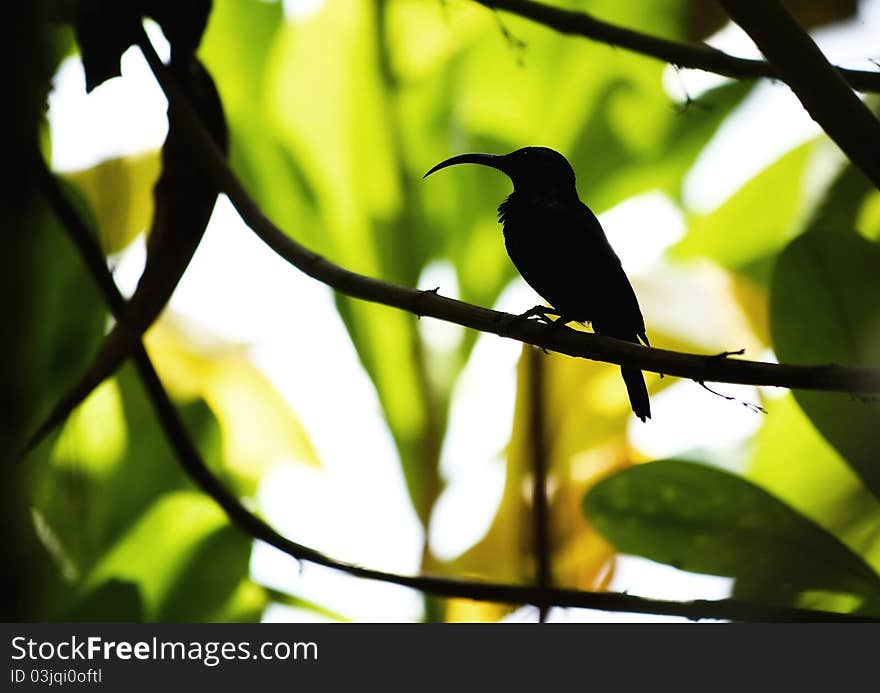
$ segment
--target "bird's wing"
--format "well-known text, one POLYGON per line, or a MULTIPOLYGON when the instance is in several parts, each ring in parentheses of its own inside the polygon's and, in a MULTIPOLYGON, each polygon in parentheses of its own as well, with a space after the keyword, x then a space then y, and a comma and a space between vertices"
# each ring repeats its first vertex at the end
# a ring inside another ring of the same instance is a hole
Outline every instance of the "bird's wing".
POLYGON ((512 210, 505 222, 505 233, 509 254, 526 281, 555 308, 571 319, 593 322, 595 331, 626 339, 634 339, 645 331, 644 323, 635 294, 617 256, 608 241, 597 218, 587 206, 579 202, 571 204, 554 200, 527 208, 512 210))

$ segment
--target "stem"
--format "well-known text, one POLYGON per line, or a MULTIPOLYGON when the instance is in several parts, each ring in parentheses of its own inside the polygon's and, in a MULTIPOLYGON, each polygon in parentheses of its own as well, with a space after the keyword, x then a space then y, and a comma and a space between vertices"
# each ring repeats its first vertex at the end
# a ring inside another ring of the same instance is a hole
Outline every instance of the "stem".
MULTIPOLYGON (((532 348, 527 350, 527 356, 529 360, 530 412, 530 436, 532 447, 533 475, 532 503, 534 526, 534 543, 536 567, 536 586, 540 589, 551 587, 553 581, 552 574, 547 485, 548 461, 544 415, 544 377, 545 366, 542 352, 538 349, 532 348)), ((548 606, 542 606, 539 610, 539 622, 546 622, 548 606)))

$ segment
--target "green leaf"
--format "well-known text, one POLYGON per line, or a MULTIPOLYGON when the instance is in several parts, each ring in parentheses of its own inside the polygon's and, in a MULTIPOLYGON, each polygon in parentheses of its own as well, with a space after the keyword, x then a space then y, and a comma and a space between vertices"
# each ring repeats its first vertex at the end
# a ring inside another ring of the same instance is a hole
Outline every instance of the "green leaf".
POLYGON ((870 598, 880 596, 880 577, 858 556, 835 537, 764 490, 737 476, 717 469, 686 461, 667 460, 631 467, 598 483, 584 498, 584 511, 602 534, 622 552, 638 555, 685 570, 758 581, 769 573, 780 576, 781 583, 793 590, 823 590, 844 592, 870 598))
POLYGON ((214 621, 239 588, 240 583, 248 577, 252 540, 236 528, 227 525, 208 536, 188 559, 187 565, 175 575, 175 581, 159 607, 158 621, 214 621))
MULTIPOLYGON (((765 400, 766 418, 752 445, 753 453, 748 469, 748 478, 770 492, 789 506, 825 527, 864 557, 876 570, 880 565, 880 539, 877 535, 877 528, 880 523, 880 504, 835 450, 816 429, 790 393, 786 396, 765 400)), ((737 581, 734 596, 749 600, 765 600, 768 591, 781 582, 778 576, 768 573, 759 585, 737 581)), ((832 610, 836 608, 832 601, 823 599, 812 603, 811 607, 832 610)), ((788 603, 793 603, 792 595, 779 590, 779 596, 788 603)))
POLYGON ((321 236, 315 221, 314 192, 300 165, 282 145, 271 113, 275 91, 271 82, 271 57, 278 52, 276 48, 284 21, 281 3, 246 0, 220 0, 215 3, 199 55, 213 75, 220 93, 230 128, 230 165, 270 219, 282 228, 293 230, 301 241, 312 244, 312 238, 321 236))
MULTIPOLYGON (((780 361, 799 364, 832 364, 880 367, 880 246, 851 231, 832 227, 817 227, 791 243, 780 256, 773 273, 770 304, 771 330, 775 350, 780 361)), ((880 403, 875 399, 865 400, 842 393, 795 391, 796 400, 819 431, 839 452, 876 496, 880 497, 880 403)))
POLYGON ((676 259, 710 258, 726 268, 738 270, 778 251, 799 229, 805 201, 802 189, 803 177, 813 149, 813 142, 808 142, 790 151, 746 183, 721 205, 710 213, 692 216, 686 236, 671 250, 676 259))
POLYGON ((112 579, 104 583, 98 588, 90 592, 62 616, 62 620, 77 622, 127 622, 132 623, 144 621, 144 611, 139 589, 137 584, 129 581, 112 579))
MULTIPOLYGON (((81 574, 86 574, 111 546, 121 538, 160 495, 190 485, 156 422, 155 415, 132 368, 125 365, 116 379, 95 392, 71 417, 54 447, 51 458, 36 484, 33 501, 55 533, 81 574)), ((219 425, 204 401, 196 399, 179 409, 188 431, 211 467, 216 471, 220 470, 221 446, 219 425)))
POLYGON ((307 611, 324 618, 328 621, 333 622, 349 622, 352 620, 341 613, 317 603, 282 591, 268 588, 264 588, 269 599, 273 602, 295 609, 307 611))
MULTIPOLYGON (((199 563, 199 557, 205 555, 205 545, 228 523, 225 514, 212 500, 197 492, 178 491, 160 497, 127 533, 120 539, 97 565, 84 582, 85 594, 112 580, 121 580, 137 584, 144 603, 146 618, 152 619, 169 614, 165 603, 180 606, 181 592, 177 589, 181 581, 193 584, 192 572, 199 563)), ((209 575, 200 587, 207 590, 208 601, 214 606, 217 591, 214 585, 208 588, 209 575)), ((242 567, 233 563, 232 573, 238 576, 234 585, 240 581, 242 567)), ((195 606, 199 606, 199 595, 193 592, 189 597, 195 606)), ((220 561, 229 570, 231 565, 225 559, 220 561)), ((187 615, 192 615, 193 611, 187 610, 187 615)))

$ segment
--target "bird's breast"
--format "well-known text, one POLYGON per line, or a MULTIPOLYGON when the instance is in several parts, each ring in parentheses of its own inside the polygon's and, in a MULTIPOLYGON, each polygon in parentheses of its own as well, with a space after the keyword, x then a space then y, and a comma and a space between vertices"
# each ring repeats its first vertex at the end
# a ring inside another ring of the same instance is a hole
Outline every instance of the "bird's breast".
POLYGON ((576 230, 554 218, 552 214, 542 215, 538 209, 508 215, 503 224, 503 231, 506 250, 511 260, 524 279, 537 293, 554 307, 575 319, 586 321, 591 319, 591 298, 588 251, 576 237, 576 230))

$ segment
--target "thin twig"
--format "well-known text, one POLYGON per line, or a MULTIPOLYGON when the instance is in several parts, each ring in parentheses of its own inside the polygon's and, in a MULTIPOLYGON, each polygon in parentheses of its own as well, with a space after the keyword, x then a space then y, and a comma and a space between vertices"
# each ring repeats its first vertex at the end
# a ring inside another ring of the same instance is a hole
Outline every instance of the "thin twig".
MULTIPOLYGON (((774 66, 765 61, 735 57, 704 44, 685 44, 624 28, 598 19, 584 12, 564 9, 529 0, 475 0, 489 9, 502 10, 534 21, 564 34, 577 35, 661 60, 678 67, 696 69, 738 79, 753 79, 760 78, 783 79, 774 66)), ((835 68, 851 87, 862 92, 880 92, 880 72, 835 68)))
MULTIPOLYGON (((247 225, 277 254, 305 273, 345 295, 398 308, 415 314, 437 318, 469 328, 510 338, 560 353, 693 380, 857 393, 880 393, 880 369, 831 365, 811 366, 791 365, 719 358, 641 346, 604 336, 546 325, 439 295, 407 288, 353 272, 337 265, 300 244, 272 223, 248 194, 231 170, 191 108, 180 107, 180 116, 190 130, 195 165, 200 167, 228 197, 247 225)), ((165 94, 184 103, 186 98, 164 66, 144 34, 139 44, 165 94)))
POLYGON ((751 411, 755 413, 762 413, 767 414, 767 411, 760 405, 742 400, 730 395, 726 395, 718 391, 711 388, 703 382, 697 383, 704 389, 712 394, 721 398, 727 401, 738 402, 751 411))
POLYGON ((520 67, 524 67, 524 54, 527 44, 510 31, 499 12, 495 11, 494 14, 500 32, 510 48, 515 54, 517 63, 520 67))

